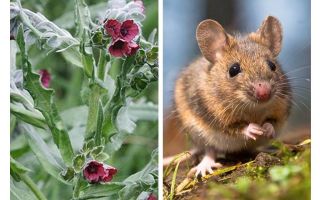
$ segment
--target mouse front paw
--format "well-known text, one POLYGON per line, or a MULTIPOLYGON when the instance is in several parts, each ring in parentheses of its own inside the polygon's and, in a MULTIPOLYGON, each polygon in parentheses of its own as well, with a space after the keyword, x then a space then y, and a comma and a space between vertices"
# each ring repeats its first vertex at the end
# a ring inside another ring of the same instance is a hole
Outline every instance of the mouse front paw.
POLYGON ((275 138, 276 135, 275 130, 272 124, 267 122, 263 124, 262 128, 265 129, 264 135, 268 138, 271 139, 275 138))
POLYGON ((204 176, 208 173, 207 172, 210 174, 213 173, 212 167, 213 168, 221 168, 222 166, 221 164, 217 162, 211 157, 207 155, 205 155, 201 162, 195 167, 195 171, 196 171, 195 175, 198 177, 199 175, 204 176))
POLYGON ((263 135, 265 131, 266 131, 264 127, 261 127, 260 125, 253 123, 251 123, 243 129, 242 132, 246 137, 251 139, 256 140, 256 137, 259 136, 263 135))

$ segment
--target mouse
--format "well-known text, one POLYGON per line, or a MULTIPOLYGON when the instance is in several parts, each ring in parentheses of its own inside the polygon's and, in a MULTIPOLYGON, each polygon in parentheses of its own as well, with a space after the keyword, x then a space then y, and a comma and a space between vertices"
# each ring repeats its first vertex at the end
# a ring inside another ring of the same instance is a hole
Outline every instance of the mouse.
POLYGON ((188 134, 195 149, 204 152, 204 157, 194 168, 195 176, 204 176, 208 173, 212 173, 214 168, 223 167, 217 160, 217 155, 230 153, 249 152, 255 152, 257 148, 267 144, 272 139, 278 136, 283 128, 290 113, 292 95, 289 81, 277 58, 281 52, 283 34, 281 23, 276 17, 268 16, 256 31, 246 34, 229 34, 216 20, 208 19, 201 22, 196 29, 196 38, 201 55, 183 69, 176 81, 174 92, 174 103, 177 116, 184 133, 188 134))

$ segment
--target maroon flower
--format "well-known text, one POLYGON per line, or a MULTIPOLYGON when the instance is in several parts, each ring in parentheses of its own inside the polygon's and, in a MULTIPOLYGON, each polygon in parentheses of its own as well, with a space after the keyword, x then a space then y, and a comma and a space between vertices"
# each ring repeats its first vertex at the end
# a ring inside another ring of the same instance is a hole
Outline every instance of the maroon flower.
POLYGON ((112 179, 114 174, 115 175, 117 173, 117 169, 113 167, 108 165, 104 165, 104 172, 105 172, 103 177, 101 179, 102 182, 110 182, 112 179))
POLYGON ((128 46, 128 51, 126 53, 127 56, 130 56, 135 54, 139 48, 139 45, 133 42, 131 42, 127 44, 128 46))
POLYGON ((110 47, 109 46, 109 51, 112 56, 117 57, 123 57, 125 54, 127 50, 127 46, 126 44, 127 42, 123 40, 119 39, 115 41, 114 41, 110 47))
POLYGON ((157 200, 157 198, 158 197, 154 196, 151 192, 147 200, 157 200))
POLYGON ((135 24, 133 20, 127 20, 123 22, 120 29, 120 37, 126 41, 129 42, 134 38, 136 37, 139 32, 139 30, 137 24, 135 24))
POLYGON ((108 182, 112 180, 113 176, 117 173, 117 169, 111 166, 105 165, 102 163, 93 160, 89 162, 88 162, 83 171, 84 178, 89 182, 91 183, 108 182))
POLYGON ((49 87, 51 80, 51 76, 49 72, 47 72, 49 71, 45 69, 41 69, 39 72, 40 78, 40 80, 43 86, 47 88, 49 87))
POLYGON ((84 178, 89 182, 92 183, 97 183, 101 180, 99 179, 105 175, 105 171, 103 165, 103 164, 93 160, 93 161, 88 162, 83 171, 84 178))
POLYGON ((118 38, 120 33, 121 23, 114 19, 109 19, 104 25, 104 27, 106 31, 113 39, 117 39, 118 38))
POLYGON ((122 23, 122 24, 116 20, 114 19, 110 19, 105 22, 104 27, 107 33, 111 36, 113 40, 116 40, 120 38, 128 42, 129 42, 134 38, 136 37, 139 32, 139 30, 137 24, 135 24, 133 20, 127 20, 122 23))
POLYGON ((117 57, 130 56, 136 53, 136 51, 140 48, 138 47, 140 46, 133 42, 128 42, 122 39, 117 39, 119 40, 114 41, 110 47, 109 46, 109 51, 112 56, 117 57))

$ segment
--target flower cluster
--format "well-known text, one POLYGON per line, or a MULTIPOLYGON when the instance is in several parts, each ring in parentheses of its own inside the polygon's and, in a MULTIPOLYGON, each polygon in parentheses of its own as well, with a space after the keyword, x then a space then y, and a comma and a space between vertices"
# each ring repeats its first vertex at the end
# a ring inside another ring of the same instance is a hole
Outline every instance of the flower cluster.
POLYGON ((138 25, 132 20, 127 20, 122 23, 121 23, 115 19, 110 19, 105 22, 104 27, 104 28, 108 35, 110 35, 113 41, 109 48, 109 51, 111 55, 117 57, 130 56, 135 54, 139 48, 139 45, 134 42, 133 39, 138 35, 139 31, 138 25))
POLYGON ((83 173, 84 177, 88 182, 93 183, 101 183, 110 182, 115 174, 117 173, 117 169, 111 166, 107 165, 104 164, 94 160, 92 160, 87 163, 83 170, 83 173))

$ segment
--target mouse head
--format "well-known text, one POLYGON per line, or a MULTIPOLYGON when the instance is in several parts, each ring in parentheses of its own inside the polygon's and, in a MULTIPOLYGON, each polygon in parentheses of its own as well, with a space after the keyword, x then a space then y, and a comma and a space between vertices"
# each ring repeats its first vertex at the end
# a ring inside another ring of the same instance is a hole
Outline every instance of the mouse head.
POLYGON ((199 24, 196 35, 199 47, 203 55, 212 65, 209 70, 209 80, 214 86, 215 94, 220 94, 219 96, 225 97, 228 95, 232 98, 240 99, 246 102, 248 101, 256 103, 268 102, 274 96, 281 97, 288 88, 287 80, 280 67, 276 59, 280 52, 282 39, 282 31, 280 23, 275 17, 269 16, 263 22, 261 26, 257 31, 244 36, 232 36, 225 32, 224 28, 217 22, 213 20, 205 20, 199 24))

